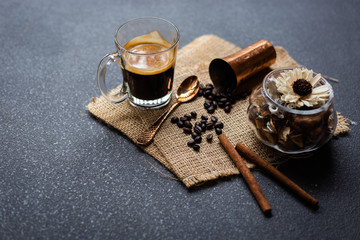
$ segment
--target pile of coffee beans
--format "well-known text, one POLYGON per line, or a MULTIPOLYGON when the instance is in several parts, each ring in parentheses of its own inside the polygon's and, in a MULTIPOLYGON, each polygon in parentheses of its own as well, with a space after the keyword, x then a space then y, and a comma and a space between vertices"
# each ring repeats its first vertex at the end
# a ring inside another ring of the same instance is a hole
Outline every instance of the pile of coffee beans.
POLYGON ((227 113, 230 113, 233 105, 235 104, 237 100, 241 99, 245 99, 248 94, 249 96, 249 92, 245 92, 241 94, 236 96, 232 95, 232 89, 227 89, 219 91, 215 90, 214 85, 209 83, 205 85, 204 84, 200 84, 199 90, 197 94, 198 96, 202 96, 205 98, 204 107, 207 111, 209 114, 213 114, 218 107, 222 109, 227 113))
MULTIPOLYGON (((199 145, 202 141, 202 136, 207 130, 211 130, 215 129, 215 134, 220 135, 225 124, 217 120, 219 119, 215 116, 210 116, 210 117, 202 115, 199 121, 196 121, 197 115, 196 111, 189 114, 185 114, 184 116, 180 117, 175 116, 170 119, 173 124, 177 124, 178 127, 183 129, 183 132, 186 134, 191 135, 192 140, 191 140, 186 144, 192 148, 196 151, 200 151, 200 145, 199 145), (190 121, 195 120, 194 126, 190 121)), ((211 143, 213 139, 213 134, 210 133, 206 135, 206 141, 211 143)))

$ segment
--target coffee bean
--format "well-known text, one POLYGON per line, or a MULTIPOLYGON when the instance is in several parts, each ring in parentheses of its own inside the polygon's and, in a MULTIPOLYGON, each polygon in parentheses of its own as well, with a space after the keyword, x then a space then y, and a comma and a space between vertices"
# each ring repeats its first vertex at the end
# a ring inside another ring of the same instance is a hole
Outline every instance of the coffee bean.
POLYGON ((209 85, 207 85, 206 88, 206 90, 213 90, 213 86, 209 85))
POLYGON ((195 151, 199 151, 200 150, 200 146, 196 144, 192 146, 194 147, 193 148, 195 151))
POLYGON ((215 112, 215 108, 212 106, 210 106, 207 110, 208 113, 211 114, 215 112))
POLYGON ((201 126, 202 132, 205 132, 206 130, 206 123, 202 123, 201 126))
POLYGON ((213 89, 214 87, 214 85, 210 83, 208 83, 204 86, 208 89, 213 89))
POLYGON ((212 106, 216 109, 218 105, 216 101, 213 101, 212 104, 212 106))
POLYGON ((194 141, 197 143, 201 143, 202 139, 202 137, 200 136, 196 136, 198 137, 195 137, 194 141))
POLYGON ((198 114, 194 111, 192 111, 191 114, 192 118, 196 119, 197 115, 198 114))
POLYGON ((222 134, 222 130, 220 128, 216 128, 215 131, 217 135, 218 135, 222 134))
POLYGON ((185 114, 184 117, 186 117, 188 121, 190 121, 192 117, 191 116, 190 114, 185 114))
POLYGON ((201 118, 203 120, 208 120, 208 117, 204 115, 202 115, 201 118))
POLYGON ((190 128, 191 130, 192 127, 192 123, 191 125, 190 121, 185 121, 184 123, 184 127, 190 128))
POLYGON ((187 134, 191 134, 192 132, 191 128, 184 127, 183 130, 184 133, 187 134))
POLYGON ((223 103, 227 102, 229 100, 226 98, 222 97, 219 101, 223 103))
POLYGON ((210 122, 206 123, 206 127, 208 131, 209 130, 212 129, 214 125, 213 122, 210 122))
MULTIPOLYGON (((233 89, 229 88, 225 88, 220 90, 221 91, 215 90, 215 89, 213 84, 206 84, 202 90, 204 91, 204 95, 205 99, 204 106, 208 114, 213 114, 216 110, 218 107, 224 109, 225 114, 226 113, 230 113, 232 108, 232 105, 236 103, 236 101, 239 96, 239 94, 237 95, 233 95, 233 89)), ((244 99, 248 96, 249 92, 244 95, 244 99)))
POLYGON ((204 94, 203 90, 199 89, 197 95, 199 96, 203 96, 204 94))
POLYGON ((205 85, 204 84, 200 84, 199 87, 200 90, 204 90, 205 89, 205 85))
POLYGON ((221 92, 220 95, 221 98, 226 98, 227 96, 228 95, 224 92, 221 92))
POLYGON ((188 120, 187 119, 186 117, 180 117, 180 121, 184 122, 188 120))
MULTIPOLYGON (((216 110, 218 107, 224 109, 225 114, 226 113, 230 113, 232 108, 232 105, 236 103, 236 99, 239 97, 239 93, 238 95, 232 95, 233 89, 229 88, 222 89, 219 91, 215 90, 214 85, 212 84, 206 84, 203 89, 199 89, 204 91, 204 95, 205 99, 204 106, 208 114, 213 114, 216 110)), ((249 93, 244 94, 246 95, 243 94, 245 99, 247 97, 249 93)))
POLYGON ((173 116, 171 119, 172 124, 173 123, 177 123, 179 120, 180 119, 176 116, 173 116))
POLYGON ((206 140, 209 142, 211 142, 213 138, 213 134, 209 134, 206 136, 206 140))
POLYGON ((205 102, 209 103, 211 106, 213 102, 214 101, 210 99, 206 99, 205 102))
POLYGON ((195 128, 197 126, 201 128, 201 123, 199 122, 195 122, 195 128))
POLYGON ((196 134, 201 134, 202 130, 202 127, 198 126, 195 126, 194 128, 194 132, 198 133, 196 134))
POLYGON ((215 123, 214 127, 217 128, 222 129, 224 126, 222 122, 219 121, 215 123))
POLYGON ((207 95, 207 100, 213 100, 214 99, 213 95, 209 95, 208 97, 207 95))
POLYGON ((195 145, 195 141, 193 140, 189 140, 191 141, 187 142, 187 144, 189 147, 193 147, 195 145))
POLYGON ((207 121, 208 120, 203 120, 205 119, 201 120, 201 123, 205 123, 206 125, 207 121))
POLYGON ((226 113, 230 113, 231 111, 231 106, 226 106, 224 109, 224 110, 226 113))
POLYGON ((211 105, 211 104, 207 102, 204 102, 204 108, 207 109, 212 106, 211 105))
POLYGON ((218 106, 221 108, 224 108, 225 107, 225 103, 221 102, 218 102, 218 106))
POLYGON ((196 132, 192 132, 191 135, 194 140, 197 136, 199 136, 196 132))
POLYGON ((211 121, 215 123, 219 120, 218 119, 216 116, 211 116, 211 121))
POLYGON ((204 92, 204 96, 207 97, 211 95, 212 95, 212 91, 211 90, 207 90, 204 92))
POLYGON ((184 126, 183 122, 180 120, 177 122, 177 126, 180 128, 183 128, 184 126))

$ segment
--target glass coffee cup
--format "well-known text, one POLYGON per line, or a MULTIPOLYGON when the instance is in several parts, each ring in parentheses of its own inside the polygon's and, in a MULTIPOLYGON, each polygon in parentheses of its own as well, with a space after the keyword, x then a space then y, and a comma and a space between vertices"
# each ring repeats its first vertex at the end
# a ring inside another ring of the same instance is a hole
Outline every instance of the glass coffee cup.
POLYGON ((171 99, 173 81, 177 50, 180 35, 176 26, 168 21, 163 19, 151 17, 130 20, 119 27, 115 33, 114 40, 117 51, 104 56, 99 65, 97 75, 98 86, 102 95, 108 100, 114 103, 120 103, 129 97, 129 103, 137 108, 152 109, 161 108, 169 103, 171 99), (117 62, 121 68, 123 82, 120 89, 109 90, 105 79, 107 69, 113 62, 117 62))

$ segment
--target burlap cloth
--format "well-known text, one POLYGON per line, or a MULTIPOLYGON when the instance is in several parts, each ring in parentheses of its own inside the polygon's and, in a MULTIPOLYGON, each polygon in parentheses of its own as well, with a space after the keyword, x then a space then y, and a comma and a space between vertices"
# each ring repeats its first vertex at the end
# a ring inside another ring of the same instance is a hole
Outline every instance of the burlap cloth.
MULTIPOLYGON (((210 144, 204 139, 200 145, 201 149, 197 152, 188 147, 187 143, 192 137, 183 133, 182 129, 169 122, 171 116, 181 116, 192 111, 197 111, 198 117, 203 114, 209 116, 203 107, 204 97, 198 97, 191 102, 182 104, 170 115, 168 120, 164 122, 154 139, 153 143, 143 149, 161 163, 173 173, 188 187, 223 176, 238 174, 238 170, 222 147, 216 136, 210 144)), ((208 71, 209 64, 212 59, 229 55, 241 49, 233 44, 213 35, 203 35, 184 47, 178 52, 173 89, 176 90, 180 83, 189 75, 197 74, 202 84, 211 83, 208 71)), ((93 115, 122 132, 135 142, 139 135, 146 129, 163 113, 165 109, 155 110, 142 110, 132 107, 127 100, 118 104, 109 103, 102 95, 88 104, 87 108, 93 115)), ((213 115, 217 116, 225 125, 223 131, 234 146, 239 140, 268 161, 272 162, 277 160, 283 155, 259 142, 248 125, 246 112, 248 105, 248 99, 236 102, 230 114, 226 114, 222 109, 217 109, 213 115)), ((283 47, 275 47, 277 54, 277 61, 271 68, 275 68, 298 65, 296 61, 292 59, 283 47)), ((337 133, 349 131, 347 120, 339 114, 337 133)), ((174 102, 174 95, 170 106, 174 102)), ((252 164, 247 165, 252 168, 252 164)))

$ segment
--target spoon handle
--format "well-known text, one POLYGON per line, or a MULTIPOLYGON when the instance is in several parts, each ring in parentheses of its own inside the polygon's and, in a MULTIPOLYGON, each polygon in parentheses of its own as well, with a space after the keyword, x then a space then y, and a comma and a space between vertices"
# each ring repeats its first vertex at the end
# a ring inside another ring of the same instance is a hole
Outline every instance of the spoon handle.
POLYGON ((178 106, 180 102, 178 101, 177 101, 154 122, 148 129, 144 131, 136 141, 137 144, 144 146, 148 146, 154 137, 160 127, 165 120, 172 111, 178 106))

